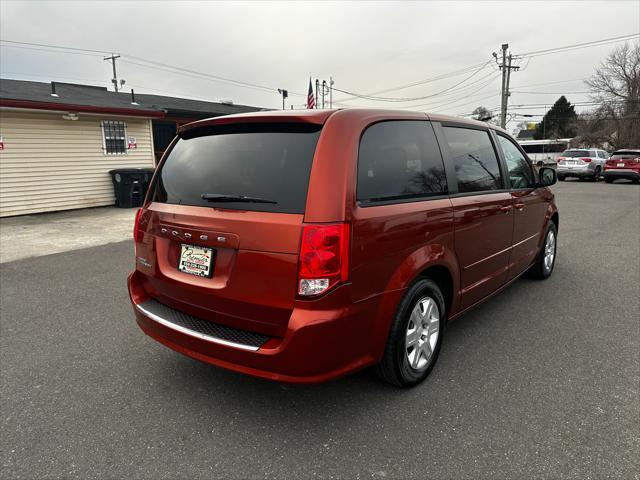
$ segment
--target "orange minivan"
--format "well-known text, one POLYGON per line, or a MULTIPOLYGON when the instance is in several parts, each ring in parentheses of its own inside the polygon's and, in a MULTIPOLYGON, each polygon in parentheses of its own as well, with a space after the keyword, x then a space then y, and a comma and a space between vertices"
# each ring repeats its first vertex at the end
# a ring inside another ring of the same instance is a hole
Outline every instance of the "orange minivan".
POLYGON ((199 360, 236 371, 283 382, 322 382, 373 365, 382 378, 398 386, 413 386, 427 377, 437 359, 448 323, 527 273, 542 280, 552 274, 555 261, 559 216, 550 187, 556 180, 555 170, 546 167, 536 173, 525 153, 509 134, 494 126, 466 119, 400 111, 349 109, 263 112, 213 118, 184 125, 158 165, 143 207, 137 213, 134 232, 136 265, 127 282, 138 324, 146 334, 172 349, 199 360))

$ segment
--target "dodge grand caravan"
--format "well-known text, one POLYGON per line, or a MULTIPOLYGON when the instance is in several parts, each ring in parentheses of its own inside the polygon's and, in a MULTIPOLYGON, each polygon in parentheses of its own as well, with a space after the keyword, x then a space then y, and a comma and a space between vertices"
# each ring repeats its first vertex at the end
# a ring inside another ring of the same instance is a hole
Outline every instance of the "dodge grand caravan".
POLYGON ((148 335, 172 349, 199 360, 236 371, 284 382, 321 382, 373 365, 383 379, 400 386, 413 386, 425 378, 435 364, 448 323, 526 273, 543 280, 553 273, 559 220, 553 194, 547 187, 557 181, 554 169, 542 168, 536 173, 519 145, 503 130, 483 123, 459 118, 394 111, 353 109, 254 113, 214 118, 183 125, 159 164, 143 207, 137 214, 134 230, 136 266, 127 283, 139 327, 148 335))

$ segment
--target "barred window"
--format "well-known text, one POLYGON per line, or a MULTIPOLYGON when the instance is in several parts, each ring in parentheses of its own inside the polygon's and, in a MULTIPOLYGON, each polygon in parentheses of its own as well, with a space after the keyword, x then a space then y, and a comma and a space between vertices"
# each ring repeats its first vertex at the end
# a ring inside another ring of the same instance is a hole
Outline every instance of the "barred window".
POLYGON ((104 150, 106 154, 127 154, 126 135, 126 123, 119 121, 103 121, 102 126, 104 142, 104 150))

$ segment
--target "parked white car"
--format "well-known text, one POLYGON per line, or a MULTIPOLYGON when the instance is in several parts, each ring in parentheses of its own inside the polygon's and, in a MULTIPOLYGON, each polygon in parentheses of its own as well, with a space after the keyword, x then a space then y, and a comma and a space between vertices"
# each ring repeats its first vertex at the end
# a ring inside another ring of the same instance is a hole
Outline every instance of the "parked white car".
POLYGON ((604 172, 604 167, 609 155, 606 151, 599 149, 592 148, 588 149, 569 149, 564 151, 557 160, 557 178, 562 181, 569 177, 576 177, 581 180, 586 179, 597 181, 604 172))

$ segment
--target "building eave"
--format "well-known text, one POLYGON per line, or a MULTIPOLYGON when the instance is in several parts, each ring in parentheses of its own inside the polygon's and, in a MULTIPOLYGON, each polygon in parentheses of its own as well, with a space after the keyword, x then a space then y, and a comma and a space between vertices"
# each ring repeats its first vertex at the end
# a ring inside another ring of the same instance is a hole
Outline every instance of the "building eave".
POLYGON ((162 118, 166 116, 165 112, 156 110, 147 110, 131 108, 111 107, 101 107, 86 105, 67 104, 63 103, 49 102, 32 101, 0 98, 0 107, 20 108, 34 110, 79 112, 103 114, 122 115, 149 118, 162 118))

